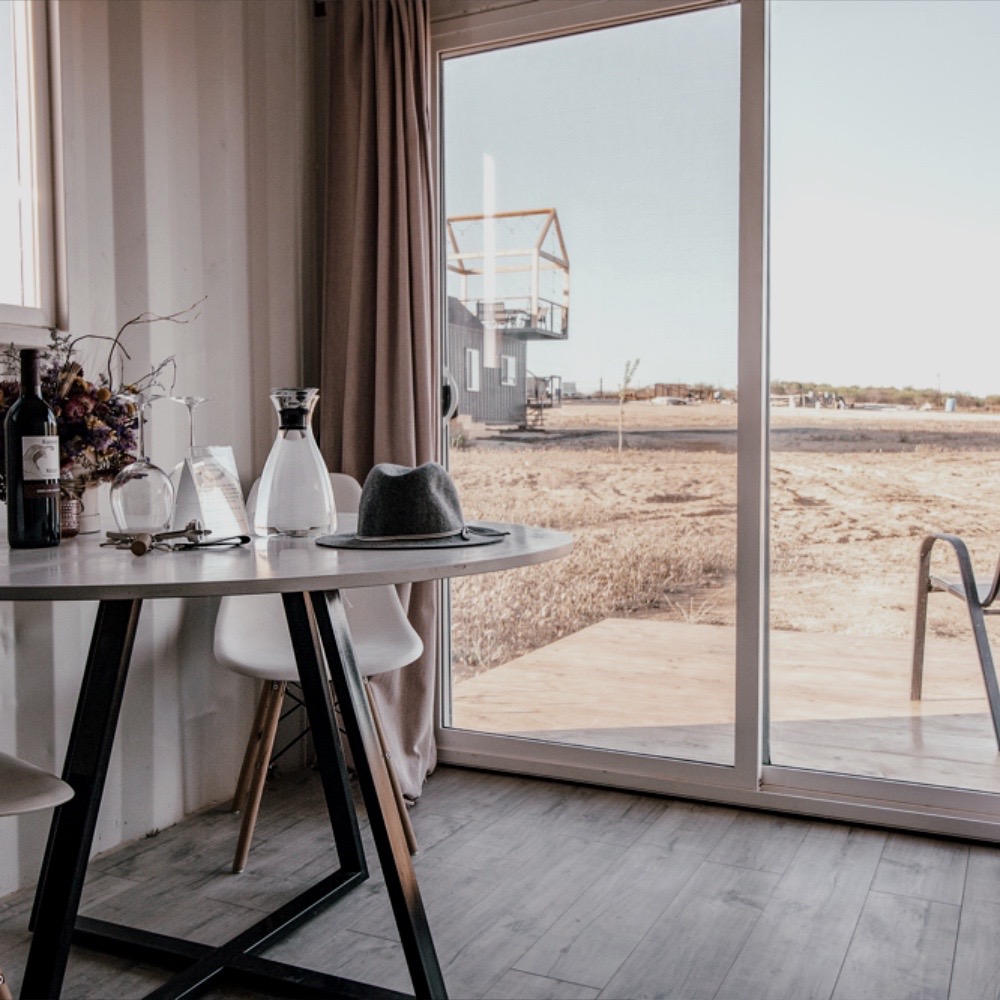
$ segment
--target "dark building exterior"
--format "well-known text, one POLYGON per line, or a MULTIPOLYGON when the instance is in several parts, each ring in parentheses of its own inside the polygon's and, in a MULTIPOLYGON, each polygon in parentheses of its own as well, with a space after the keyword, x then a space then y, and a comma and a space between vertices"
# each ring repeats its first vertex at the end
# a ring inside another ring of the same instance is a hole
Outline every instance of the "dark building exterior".
POLYGON ((454 297, 449 296, 446 353, 446 363, 458 389, 458 414, 470 416, 475 421, 488 424, 512 424, 521 425, 525 424, 527 370, 526 365, 527 343, 502 329, 497 331, 501 339, 499 368, 485 367, 484 324, 454 297))

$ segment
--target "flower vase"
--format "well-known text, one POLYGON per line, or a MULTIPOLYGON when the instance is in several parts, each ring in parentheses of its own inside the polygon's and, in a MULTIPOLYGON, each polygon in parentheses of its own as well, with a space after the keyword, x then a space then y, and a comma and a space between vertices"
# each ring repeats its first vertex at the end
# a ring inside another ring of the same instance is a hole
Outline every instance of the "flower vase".
POLYGON ((83 491, 80 497, 81 507, 79 518, 79 534, 93 534, 99 532, 101 528, 101 520, 100 499, 101 491, 98 484, 90 484, 83 491))
POLYGON ((80 515, 82 508, 82 503, 80 497, 74 493, 64 493, 59 500, 60 524, 60 539, 70 539, 79 534, 80 526, 80 515))

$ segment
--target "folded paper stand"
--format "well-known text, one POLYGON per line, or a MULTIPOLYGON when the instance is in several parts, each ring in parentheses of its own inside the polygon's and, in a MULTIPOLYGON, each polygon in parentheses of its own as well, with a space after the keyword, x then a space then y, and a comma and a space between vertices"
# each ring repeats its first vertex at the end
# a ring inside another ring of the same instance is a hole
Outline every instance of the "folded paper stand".
POLYGON ((237 472, 234 454, 231 446, 193 446, 179 468, 174 509, 171 525, 175 529, 181 528, 196 519, 217 538, 250 533, 249 521, 237 472))

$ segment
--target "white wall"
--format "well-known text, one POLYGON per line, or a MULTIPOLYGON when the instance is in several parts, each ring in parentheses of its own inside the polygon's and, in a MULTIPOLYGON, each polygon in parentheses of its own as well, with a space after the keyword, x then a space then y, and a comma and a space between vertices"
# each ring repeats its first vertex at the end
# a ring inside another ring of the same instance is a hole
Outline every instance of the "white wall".
MULTIPOLYGON (((137 373, 171 353, 178 361, 177 391, 211 397, 197 412, 200 442, 233 444, 245 484, 260 470, 277 428, 266 391, 273 384, 295 384, 302 376, 303 328, 311 334, 314 239, 311 229, 308 129, 311 5, 304 0, 145 0, 60 0, 56 22, 61 83, 64 169, 66 310, 71 334, 112 334, 126 320, 147 310, 168 314, 207 296, 197 320, 185 326, 160 325, 130 330, 128 344, 137 373)), ((252 714, 253 685, 215 665, 211 653, 214 601, 160 601, 144 608, 94 850, 102 850, 178 821, 186 812, 230 796, 252 714)), ((58 771, 65 748, 94 613, 94 605, 0 605, 0 748, 58 771)), ((0 893, 35 880, 49 816, 0 820, 0 893)), ((162 401, 152 407, 150 457, 169 470, 186 446, 186 413, 180 405, 162 401)), ((87 351, 82 360, 93 375, 98 354, 87 351)))

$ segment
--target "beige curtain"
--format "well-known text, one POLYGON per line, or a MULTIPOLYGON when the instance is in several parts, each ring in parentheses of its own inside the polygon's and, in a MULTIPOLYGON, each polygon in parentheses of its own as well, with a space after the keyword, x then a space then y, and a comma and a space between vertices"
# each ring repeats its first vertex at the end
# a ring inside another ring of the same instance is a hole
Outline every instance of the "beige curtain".
MULTIPOLYGON (((423 0, 355 0, 326 4, 329 80, 321 361, 320 445, 330 469, 349 473, 362 481, 373 464, 386 461, 413 466, 438 457, 438 364, 434 331, 434 203, 430 164, 428 16, 423 0)), ((409 616, 425 643, 425 656, 405 669, 375 678, 374 685, 404 794, 414 799, 435 763, 434 712, 436 645, 435 585, 414 585, 409 596, 409 616)))

